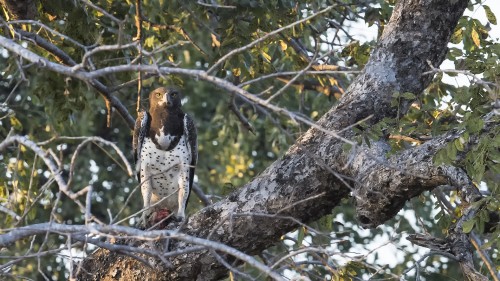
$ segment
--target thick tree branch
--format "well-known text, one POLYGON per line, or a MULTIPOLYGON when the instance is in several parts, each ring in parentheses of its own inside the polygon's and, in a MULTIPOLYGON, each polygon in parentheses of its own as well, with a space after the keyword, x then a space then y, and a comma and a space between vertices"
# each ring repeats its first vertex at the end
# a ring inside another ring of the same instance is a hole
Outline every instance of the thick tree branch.
MULTIPOLYGON (((1 0, 0 3, 8 12, 12 16, 12 20, 22 19, 23 20, 27 20, 34 19, 37 14, 36 1, 32 0, 15 1, 9 0, 1 0)), ((78 65, 75 61, 63 51, 40 36, 20 29, 16 29, 16 32, 23 37, 30 39, 37 45, 50 53, 65 64, 71 66, 78 65)), ((133 117, 128 112, 121 102, 108 90, 106 86, 96 79, 89 81, 89 82, 103 97, 107 104, 111 104, 120 114, 124 119, 128 126, 133 129, 135 121, 133 117)), ((107 15, 111 18, 121 24, 121 21, 108 14, 104 11, 107 15)), ((95 6, 93 4, 87 1, 82 1, 89 5, 95 6)), ((85 61, 84 57, 83 64, 85 61)))
POLYGON ((249 49, 254 46, 264 41, 274 35, 278 34, 283 31, 291 28, 297 25, 310 20, 333 9, 336 6, 330 6, 317 12, 310 16, 275 30, 252 42, 251 43, 240 48, 235 49, 231 51, 222 57, 212 66, 208 69, 207 73, 210 73, 217 69, 222 63, 234 55, 242 52, 249 49))
MULTIPOLYGON (((411 235, 406 239, 417 245, 431 249, 431 250, 450 254, 454 259, 458 261, 465 277, 470 281, 485 281, 489 279, 480 273, 474 268, 472 247, 469 236, 469 235, 463 232, 463 223, 468 220, 472 219, 476 214, 479 208, 472 205, 470 205, 465 211, 464 215, 450 228, 446 239, 436 238, 429 235, 421 235, 419 234, 411 235)), ((480 194, 470 181, 465 181, 461 186, 465 193, 480 194)))
MULTIPOLYGON (((123 118, 129 127, 132 129, 135 123, 135 121, 121 101, 112 94, 113 91, 111 91, 102 83, 96 79, 88 79, 84 80, 94 87, 102 96, 106 102, 113 106, 123 118)), ((38 46, 44 49, 56 57, 57 60, 63 63, 68 66, 74 67, 79 66, 73 59, 60 49, 43 38, 39 35, 18 29, 15 31, 24 38, 30 39, 33 42, 38 46)), ((82 64, 85 64, 86 61, 86 57, 84 57, 82 64)))
POLYGON ((67 184, 61 175, 61 171, 59 167, 47 156, 47 152, 43 150, 39 147, 34 142, 23 136, 19 136, 15 135, 16 136, 10 136, 6 139, 0 142, 0 151, 4 150, 9 146, 15 143, 21 144, 31 149, 37 156, 41 158, 49 169, 59 187, 60 190, 70 197, 74 197, 74 193, 69 189, 67 184))
MULTIPOLYGON (((177 231, 165 230, 159 230, 145 231, 128 227, 113 225, 67 225, 55 223, 42 223, 18 228, 13 230, 6 234, 0 236, 0 246, 3 247, 30 236, 50 233, 65 234, 72 235, 79 240, 85 240, 85 235, 95 236, 93 235, 100 235, 111 238, 118 238, 119 235, 124 238, 148 241, 161 241, 161 239, 173 239, 206 247, 215 250, 220 251, 246 262, 260 270, 275 280, 285 281, 285 279, 268 267, 251 257, 235 249, 221 243, 191 236, 185 234, 177 231)), ((148 254, 152 253, 139 248, 123 247, 122 248, 130 251, 148 254)), ((119 247, 111 244, 97 243, 112 249, 119 247)), ((156 255, 162 254, 160 253, 153 253, 156 255)), ((93 240, 89 239, 90 243, 93 240)))
MULTIPOLYGON (((317 219, 330 212, 351 191, 330 170, 347 173, 357 176, 363 166, 357 162, 350 163, 351 156, 343 152, 342 143, 339 138, 313 127, 299 139, 282 158, 275 162, 255 179, 223 200, 205 208, 192 216, 182 231, 197 237, 208 237, 251 254, 255 254, 270 246, 282 235, 294 229, 297 225, 296 221, 309 222, 317 219), (268 216, 248 215, 249 212, 270 214, 268 216), (313 200, 303 200, 321 194, 313 200), (322 166, 315 157, 323 160, 322 166)), ((364 71, 356 80, 337 106, 324 115, 317 125, 332 131, 339 131, 370 115, 374 116, 369 122, 376 122, 385 117, 395 117, 398 110, 390 106, 393 92, 412 92, 419 95, 430 81, 431 76, 422 74, 429 69, 428 60, 435 66, 439 65, 445 57, 447 43, 456 23, 467 5, 467 1, 446 2, 445 1, 399 1, 396 6, 391 20, 364 71)), ((175 269, 159 272, 153 277, 162 280, 213 280, 226 276, 227 270, 209 253, 198 252, 173 259, 175 269)), ((104 262, 100 268, 110 270, 118 266, 124 270, 130 270, 135 262, 114 254, 99 252, 95 255, 96 261, 87 260, 84 267, 89 270, 104 262)), ((447 173, 441 173, 428 177, 418 178, 411 174, 401 173, 401 182, 405 175, 430 187, 447 181, 447 173)), ((201 73, 199 78, 216 84, 224 89, 233 89, 214 78, 201 73)), ((417 191, 395 199, 403 203, 419 192, 417 191)), ((352 137, 354 133, 349 129, 342 134, 343 139, 352 137)), ((365 223, 374 225, 382 221, 372 220, 365 223)), ((364 152, 356 149, 354 156, 364 152)), ((245 96, 251 100, 255 100, 254 96, 245 96)), ((426 153, 427 157, 432 157, 431 153, 426 153)), ((93 280, 88 275, 85 280, 93 280)), ((416 188, 414 184, 407 189, 416 188)))
MULTIPOLYGON (((90 72, 79 71, 45 60, 25 49, 9 39, 0 36, 0 45, 47 69, 86 81, 114 72, 140 70, 151 73, 173 73, 199 78, 269 109, 313 126, 284 155, 253 180, 223 200, 205 208, 193 215, 182 228, 182 232, 195 237, 206 238, 228 245, 248 254, 256 254, 269 247, 283 235, 297 227, 298 223, 314 221, 328 213, 353 191, 337 175, 344 173, 353 187, 360 220, 363 225, 372 227, 384 222, 400 209, 407 200, 425 190, 453 181, 459 181, 465 174, 455 169, 433 167, 431 159, 435 148, 429 144, 406 151, 389 159, 384 158, 385 144, 380 142, 371 149, 355 146, 351 152, 344 152, 343 143, 350 143, 355 134, 351 129, 344 130, 369 116, 368 125, 387 117, 395 118, 398 112, 404 114, 411 101, 405 101, 398 110, 390 105, 394 93, 411 92, 419 96, 433 77, 425 73, 431 69, 428 62, 435 67, 440 65, 447 52, 446 46, 457 22, 469 1, 403 0, 397 3, 390 21, 365 68, 337 105, 322 117, 316 124, 265 101, 223 80, 202 71, 143 65, 116 66, 90 72), (383 201, 374 214, 364 214, 363 202, 369 202, 372 196, 382 192, 386 193, 397 187, 405 189, 397 196, 383 201), (384 180, 373 174, 378 169, 393 180, 384 180)), ((173 267, 147 271, 151 278, 162 280, 215 280, 226 276, 228 270, 208 251, 198 251, 168 259, 173 267)), ((122 272, 145 272, 145 268, 137 260, 99 249, 92 259, 87 259, 79 276, 81 280, 113 279, 117 268, 122 272)), ((453 135, 439 138, 434 142, 443 144, 452 139, 453 135)), ((179 250, 190 245, 183 243, 172 245, 172 250, 179 250)))
POLYGON ((11 40, 0 35, 0 46, 1 46, 21 56, 31 62, 36 63, 39 68, 45 68, 52 71, 91 83, 97 78, 108 74, 121 72, 140 71, 151 73, 166 74, 176 74, 185 75, 212 83, 221 88, 226 90, 231 93, 237 94, 252 102, 263 106, 277 113, 282 114, 296 121, 302 122, 322 132, 355 146, 355 143, 341 136, 334 131, 326 129, 321 126, 316 124, 308 119, 265 101, 259 98, 223 79, 210 75, 204 71, 188 69, 165 67, 159 67, 155 65, 125 65, 113 66, 93 71, 88 72, 81 70, 76 71, 73 68, 55 63, 41 57, 11 40))
MULTIPOLYGON (((463 170, 450 166, 434 166, 433 161, 433 156, 451 142, 460 136, 461 132, 452 131, 444 135, 435 138, 419 146, 406 150, 387 159, 383 157, 391 148, 384 142, 374 142, 370 148, 364 146, 360 148, 363 152, 358 154, 354 159, 350 168, 354 173, 356 181, 355 188, 353 195, 356 205, 358 219, 363 227, 376 227, 394 216, 403 206, 407 199, 417 196, 423 192, 441 185, 451 185, 457 187, 469 185, 470 181, 463 170)), ((467 145, 471 146, 478 143, 481 136, 487 135, 496 124, 486 123, 482 134, 471 136, 467 145)), ((472 202, 476 201, 478 194, 473 194, 472 202)))

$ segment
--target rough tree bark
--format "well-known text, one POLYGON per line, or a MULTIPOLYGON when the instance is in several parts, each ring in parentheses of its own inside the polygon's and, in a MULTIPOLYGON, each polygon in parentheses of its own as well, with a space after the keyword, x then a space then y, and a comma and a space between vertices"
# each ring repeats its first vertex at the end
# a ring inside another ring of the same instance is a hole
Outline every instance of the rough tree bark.
MULTIPOLYGON (((315 129, 310 129, 279 159, 252 181, 224 199, 195 213, 181 231, 191 235, 221 242, 249 254, 257 254, 274 244, 280 237, 298 226, 297 221, 311 222, 329 213, 344 198, 352 194, 357 206, 359 222, 363 227, 375 227, 395 215, 403 206, 406 201, 422 192, 443 184, 468 182, 463 172, 459 169, 432 166, 432 157, 437 150, 455 137, 453 132, 387 159, 384 155, 387 146, 382 140, 369 148, 359 147, 350 152, 344 152, 342 140, 315 129)), ((447 52, 447 44, 457 22, 468 4, 466 0, 447 1, 435 0, 402 0, 397 3, 392 16, 369 61, 361 75, 356 79, 338 105, 334 107, 316 123, 327 130, 340 131, 371 115, 368 123, 374 123, 385 117, 396 117, 398 110, 390 105, 393 93, 411 92, 419 96, 430 82, 432 75, 423 75, 431 66, 438 67, 444 59, 447 52)), ((170 259, 172 267, 149 268, 132 258, 101 249, 82 263, 83 268, 79 272, 78 280, 96 280, 137 279, 146 276, 158 280, 217 280, 227 275, 228 271, 208 250, 189 253, 170 259)), ((341 135, 351 140, 355 135, 352 130, 344 130, 341 135)), ((177 250, 188 246, 184 243, 175 243, 170 250, 177 250)), ((400 105, 399 112, 404 113, 409 106, 409 102, 400 105)))
POLYGON ((36 5, 38 1, 34 0, 0 0, 0 6, 4 7, 6 14, 10 20, 25 19, 34 19, 37 17, 38 13, 36 5))

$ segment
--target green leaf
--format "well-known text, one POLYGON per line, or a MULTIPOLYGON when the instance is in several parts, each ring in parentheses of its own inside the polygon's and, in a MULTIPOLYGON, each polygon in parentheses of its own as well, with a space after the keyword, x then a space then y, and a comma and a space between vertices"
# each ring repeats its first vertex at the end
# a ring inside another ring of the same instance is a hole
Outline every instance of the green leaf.
POLYGON ((490 201, 489 204, 486 205, 486 207, 488 211, 493 212, 500 211, 500 206, 496 205, 494 201, 490 201))
POLYGON ((481 249, 486 250, 490 248, 491 246, 492 248, 493 243, 497 241, 494 239, 492 239, 488 241, 481 246, 481 249))
POLYGON ((261 51, 262 56, 269 62, 272 60, 271 56, 265 52, 263 51, 261 51))
POLYGON ((467 121, 466 128, 469 133, 477 133, 481 131, 483 129, 484 125, 484 121, 478 118, 474 118, 467 121))
POLYGON ((146 38, 144 42, 144 46, 149 48, 153 48, 154 44, 155 36, 151 36, 147 38, 146 38))
POLYGON ((479 213, 481 221, 488 222, 490 221, 489 213, 487 209, 484 209, 479 213))
POLYGON ((300 248, 302 246, 305 235, 305 232, 304 227, 302 227, 298 229, 297 243, 297 247, 300 248))
POLYGON ((27 215, 29 220, 34 220, 36 218, 36 214, 37 214, 36 208, 32 208, 28 213, 28 215, 27 215))
POLYGON ((500 174, 500 164, 490 163, 488 166, 491 171, 495 174, 500 174))
POLYGON ((462 50, 458 48, 450 48, 449 53, 450 56, 454 59, 458 57, 461 57, 463 54, 462 50))
POLYGON ((402 94, 401 97, 406 98, 404 99, 412 100, 416 98, 416 97, 413 93, 409 92, 406 92, 402 94))
POLYGON ((444 149, 442 149, 438 151, 434 157, 434 162, 436 165, 445 164, 450 164, 449 158, 445 156, 447 156, 446 150, 444 149))
POLYGON ((485 226, 485 222, 483 220, 479 220, 476 224, 477 231, 480 233, 484 233, 485 226))
POLYGON ((461 137, 459 138, 458 138, 454 140, 454 144, 457 150, 460 151, 464 151, 464 143, 465 143, 461 137))
POLYGON ((456 44, 460 43, 462 41, 463 37, 463 31, 461 27, 457 27, 457 28, 454 32, 450 40, 451 43, 456 44))
POLYGON ((16 130, 19 131, 23 129, 23 125, 22 124, 15 116, 11 116, 10 119, 11 126, 16 130))
POLYGON ((497 24, 497 20, 495 15, 492 11, 489 6, 485 5, 483 5, 483 7, 485 11, 487 20, 492 24, 495 25, 497 24))
POLYGON ((363 138, 366 144, 370 149, 371 145, 371 144, 368 136, 367 135, 363 135, 363 138))
POLYGON ((342 151, 345 153, 349 153, 347 152, 351 151, 352 147, 352 145, 348 143, 344 143, 342 146, 342 151))
POLYGON ((455 146, 451 143, 446 146, 446 155, 452 162, 456 160, 457 154, 457 150, 455 146))
POLYGON ((485 167, 483 159, 478 157, 478 160, 473 163, 473 172, 472 176, 475 181, 479 182, 482 178, 485 172, 486 167, 485 167))
POLYGON ((462 226, 462 228, 464 233, 470 233, 472 230, 474 226, 475 222, 475 220, 474 219, 470 219, 472 220, 465 221, 462 226))

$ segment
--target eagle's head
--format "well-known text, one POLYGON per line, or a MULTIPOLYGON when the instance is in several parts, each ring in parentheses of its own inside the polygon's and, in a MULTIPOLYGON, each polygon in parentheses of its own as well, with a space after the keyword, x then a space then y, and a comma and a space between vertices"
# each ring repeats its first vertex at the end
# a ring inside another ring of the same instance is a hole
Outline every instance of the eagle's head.
POLYGON ((175 88, 171 87, 161 87, 152 91, 149 96, 150 100, 150 106, 153 107, 160 106, 158 107, 177 108, 181 108, 181 95, 179 91, 175 88))

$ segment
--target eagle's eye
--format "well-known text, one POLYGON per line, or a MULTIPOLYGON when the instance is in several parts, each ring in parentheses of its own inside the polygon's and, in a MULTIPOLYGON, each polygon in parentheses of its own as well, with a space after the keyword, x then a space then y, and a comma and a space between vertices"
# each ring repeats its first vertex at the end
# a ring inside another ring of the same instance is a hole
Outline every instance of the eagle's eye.
POLYGON ((177 95, 177 93, 176 92, 172 92, 170 95, 172 96, 170 97, 176 97, 177 95))
POLYGON ((157 98, 161 98, 162 97, 162 93, 161 92, 157 92, 156 95, 157 98))

